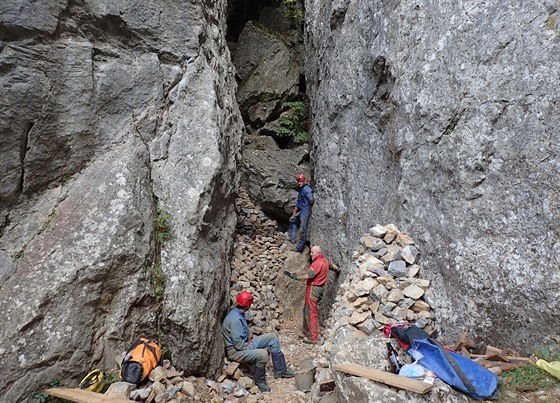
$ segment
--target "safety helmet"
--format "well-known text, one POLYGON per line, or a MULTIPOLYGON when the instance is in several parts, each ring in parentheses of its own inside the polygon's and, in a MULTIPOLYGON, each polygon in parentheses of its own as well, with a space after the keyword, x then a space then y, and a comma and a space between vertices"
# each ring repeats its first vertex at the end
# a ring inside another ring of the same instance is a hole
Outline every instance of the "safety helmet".
POLYGON ((105 373, 98 369, 94 369, 86 375, 79 385, 79 389, 91 391, 99 393, 104 393, 107 389, 109 385, 105 377, 105 373))
POLYGON ((296 181, 299 182, 305 182, 306 179, 304 174, 302 173, 300 173, 300 174, 296 176, 296 181))
POLYGON ((243 291, 238 294, 236 303, 238 306, 245 307, 249 307, 253 302, 253 296, 250 292, 244 291, 243 291))

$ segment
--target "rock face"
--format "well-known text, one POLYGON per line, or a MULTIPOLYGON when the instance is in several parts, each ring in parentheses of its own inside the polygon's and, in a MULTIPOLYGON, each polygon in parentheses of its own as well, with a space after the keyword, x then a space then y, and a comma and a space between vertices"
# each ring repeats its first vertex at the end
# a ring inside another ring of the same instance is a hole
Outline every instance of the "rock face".
POLYGON ((312 110, 316 192, 312 238, 332 254, 344 255, 373 222, 392 222, 415 238, 423 254, 423 263, 437 295, 437 309, 443 333, 453 340, 464 329, 489 343, 511 346, 525 352, 540 342, 542 335, 558 331, 549 325, 560 321, 560 278, 557 268, 560 263, 559 184, 560 93, 556 90, 560 69, 557 59, 560 49, 557 2, 523 3, 507 1, 496 4, 480 1, 461 4, 445 1, 437 5, 360 1, 350 2, 306 0, 306 75, 312 110), (524 321, 527 308, 534 314, 532 321, 524 321))
POLYGON ((243 182, 252 198, 262 209, 266 214, 277 219, 287 225, 288 220, 292 213, 299 193, 296 189, 295 175, 300 172, 310 177, 309 166, 301 162, 308 156, 308 144, 292 149, 280 149, 272 138, 268 136, 251 136, 243 152, 243 182))
POLYGON ((0 395, 7 401, 24 401, 50 381, 82 376, 89 367, 112 368, 113 358, 137 337, 167 335, 161 343, 170 347, 173 363, 187 373, 213 374, 220 370, 224 351, 218 327, 226 307, 232 237, 236 222, 233 203, 239 180, 238 172, 243 126, 236 102, 234 73, 225 39, 226 1, 157 4, 153 2, 74 2, 50 1, 38 3, 21 0, 0 4, 0 176, 0 305, 4 322, 0 329, 0 361, 11 370, 0 381, 0 395), (160 219, 158 211, 167 213, 167 243, 154 242, 162 230, 153 224, 160 219), (154 290, 154 269, 161 269, 159 289, 154 290))
MULTIPOLYGON (((301 69, 296 45, 301 42, 301 36, 298 31, 289 29, 290 23, 282 12, 282 7, 278 7, 273 14, 272 9, 265 8, 259 18, 261 22, 248 21, 244 26, 236 42, 231 44, 233 62, 236 68, 236 77, 239 81, 237 99, 247 130, 252 136, 248 139, 243 155, 243 183, 252 198, 269 216, 286 222, 291 214, 298 193, 289 189, 295 188, 294 176, 303 171, 310 178, 310 173, 308 144, 297 145, 284 133, 286 122, 282 123, 282 118, 290 120, 284 103, 304 99, 304 94, 299 93, 301 69), (273 31, 271 27, 282 31, 273 31), (271 23, 276 20, 279 24, 271 23)), ((257 8, 258 4, 247 4, 251 8, 257 8)))

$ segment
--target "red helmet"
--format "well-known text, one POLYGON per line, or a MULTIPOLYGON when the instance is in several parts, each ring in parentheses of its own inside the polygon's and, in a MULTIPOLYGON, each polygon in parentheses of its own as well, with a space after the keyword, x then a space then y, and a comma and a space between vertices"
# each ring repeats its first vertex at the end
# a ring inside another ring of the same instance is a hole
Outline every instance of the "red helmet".
POLYGON ((302 173, 300 173, 300 174, 296 176, 296 181, 299 182, 305 182, 306 179, 304 174, 302 173))
POLYGON ((237 305, 243 307, 249 307, 253 302, 253 296, 250 292, 244 291, 243 291, 238 294, 236 302, 237 305))

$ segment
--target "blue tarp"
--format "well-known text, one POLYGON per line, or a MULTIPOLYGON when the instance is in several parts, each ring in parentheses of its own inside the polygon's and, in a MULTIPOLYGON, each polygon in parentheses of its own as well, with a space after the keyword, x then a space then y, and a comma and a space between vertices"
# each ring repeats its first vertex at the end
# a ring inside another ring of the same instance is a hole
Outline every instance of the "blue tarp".
POLYGON ((421 353, 423 357, 417 362, 424 367, 433 371, 437 377, 454 388, 467 394, 478 400, 488 398, 493 395, 498 385, 498 379, 496 375, 472 360, 454 352, 448 351, 474 388, 475 393, 472 393, 462 381, 459 376, 440 349, 426 339, 414 341, 409 351, 415 350, 421 353))

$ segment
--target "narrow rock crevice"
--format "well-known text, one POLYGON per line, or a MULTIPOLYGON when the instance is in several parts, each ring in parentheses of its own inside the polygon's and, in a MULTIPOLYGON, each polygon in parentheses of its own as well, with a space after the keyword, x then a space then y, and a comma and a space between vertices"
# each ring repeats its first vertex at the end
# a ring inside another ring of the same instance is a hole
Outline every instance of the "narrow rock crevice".
POLYGON ((28 146, 31 131, 36 123, 34 122, 28 122, 25 127, 21 136, 20 141, 20 176, 18 184, 16 189, 16 193, 18 194, 22 193, 24 188, 25 166, 25 161, 26 155, 29 149, 28 146))

